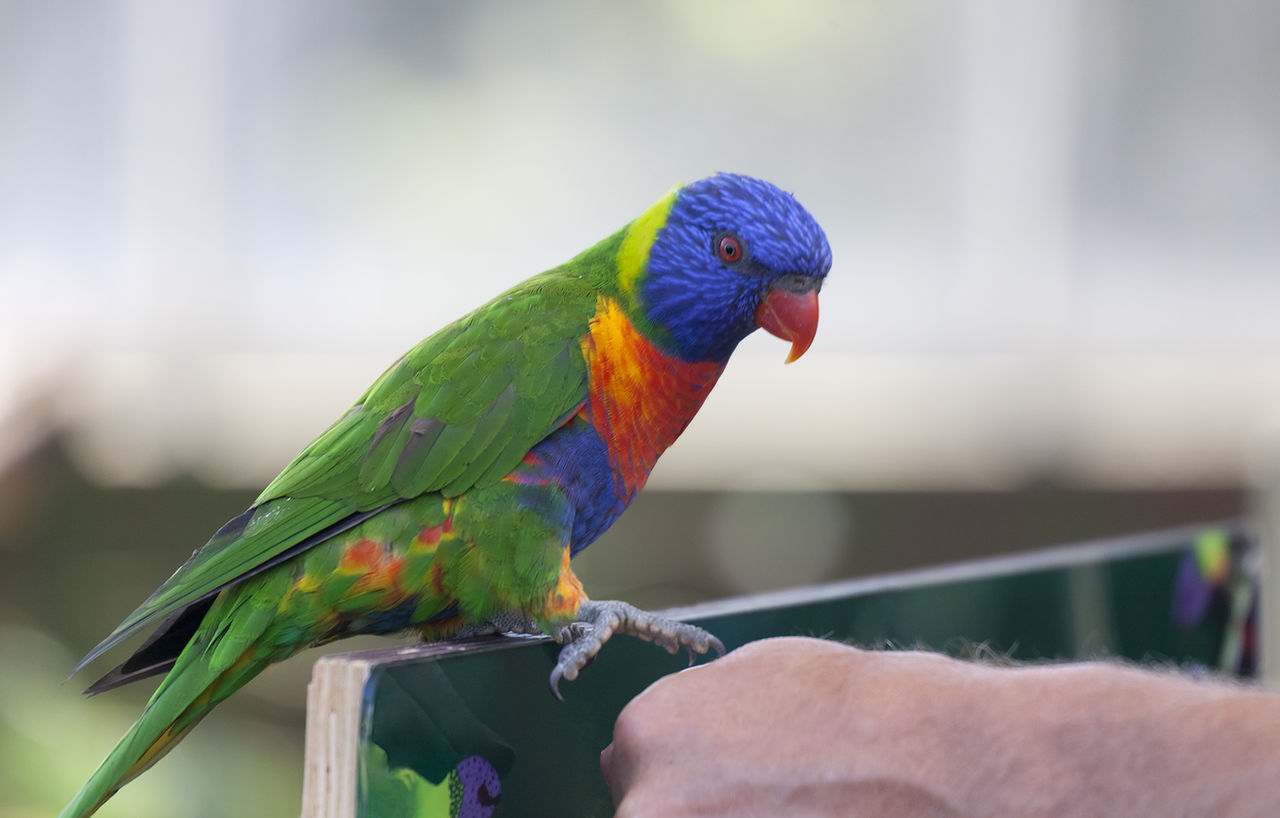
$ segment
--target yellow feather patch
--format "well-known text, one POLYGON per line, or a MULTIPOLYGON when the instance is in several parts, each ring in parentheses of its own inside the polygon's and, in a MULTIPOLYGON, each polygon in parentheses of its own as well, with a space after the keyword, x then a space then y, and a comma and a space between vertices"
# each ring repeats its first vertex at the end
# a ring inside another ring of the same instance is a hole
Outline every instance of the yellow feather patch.
POLYGON ((648 209, 630 225, 618 251, 617 260, 620 287, 633 301, 637 295, 636 288, 647 264, 651 248, 658 233, 665 224, 676 198, 679 188, 674 188, 648 209))
POLYGON ((563 549, 561 565, 556 584, 543 601, 543 609, 539 614, 540 618, 548 622, 571 620, 576 616, 581 604, 587 597, 581 583, 571 569, 571 549, 567 546, 563 549))

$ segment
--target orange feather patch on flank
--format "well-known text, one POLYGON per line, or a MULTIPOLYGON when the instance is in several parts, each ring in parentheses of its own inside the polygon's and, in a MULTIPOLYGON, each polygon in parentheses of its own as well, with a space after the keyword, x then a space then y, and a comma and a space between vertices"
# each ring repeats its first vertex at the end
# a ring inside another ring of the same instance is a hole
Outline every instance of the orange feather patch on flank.
POLYGON ((419 554, 423 551, 433 552, 443 538, 452 532, 453 526, 453 512, 454 500, 445 498, 443 507, 446 515, 445 519, 442 523, 425 527, 416 534, 410 545, 411 549, 419 554))
POLYGON ((379 569, 370 577, 369 584, 375 587, 400 593, 401 587, 400 577, 404 561, 402 557, 391 557, 380 564, 379 569))
POLYGON ((417 547, 424 547, 433 548, 439 544, 443 534, 443 525, 435 525, 423 528, 416 536, 413 545, 417 547))
POLYGON ((711 362, 685 362, 658 349, 635 328, 616 299, 601 297, 581 346, 588 365, 590 394, 585 413, 606 445, 615 475, 615 491, 622 500, 628 500, 643 486, 659 455, 671 445, 693 418, 723 370, 723 364, 711 362))
POLYGON ((338 570, 344 573, 365 573, 377 566, 384 553, 383 545, 369 538, 361 538, 345 550, 339 563, 338 570))
POLYGON ((400 576, 403 565, 403 558, 396 555, 379 542, 368 538, 361 538, 346 550, 339 563, 338 572, 362 575, 352 588, 352 592, 365 592, 376 589, 394 592, 399 592, 400 576))

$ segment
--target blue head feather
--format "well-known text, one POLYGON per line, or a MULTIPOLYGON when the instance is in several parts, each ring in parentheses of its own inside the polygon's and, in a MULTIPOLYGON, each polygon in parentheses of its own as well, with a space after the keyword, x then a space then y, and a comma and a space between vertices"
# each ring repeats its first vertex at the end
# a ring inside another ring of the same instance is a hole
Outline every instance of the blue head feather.
POLYGON ((831 252, 825 234, 810 214, 788 193, 767 182, 742 175, 722 173, 682 187, 650 250, 647 273, 641 286, 641 300, 646 317, 669 335, 673 352, 688 361, 725 361, 743 338, 756 328, 755 311, 771 284, 782 276, 807 275, 821 280, 831 268, 831 252), (725 264, 717 254, 716 240, 727 232, 739 238, 743 249, 743 261, 732 265, 725 264))

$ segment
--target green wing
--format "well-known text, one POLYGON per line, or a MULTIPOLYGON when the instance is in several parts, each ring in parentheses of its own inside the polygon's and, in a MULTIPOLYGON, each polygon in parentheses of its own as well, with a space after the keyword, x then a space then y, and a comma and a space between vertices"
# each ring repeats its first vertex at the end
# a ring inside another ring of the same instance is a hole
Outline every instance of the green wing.
POLYGON ((342 417, 314 441, 262 492, 251 509, 228 523, 77 666, 77 670, 144 627, 205 598, 232 583, 275 564, 398 501, 433 491, 454 497, 472 487, 492 484, 510 472, 533 446, 568 419, 587 399, 587 373, 580 345, 596 306, 594 290, 568 265, 529 280, 423 341, 388 369, 342 417))
POLYGON ((586 301, 578 309, 552 308, 552 302, 564 302, 536 278, 422 342, 384 373, 343 417, 307 447, 259 496, 258 503, 281 497, 346 498, 362 509, 437 490, 452 497, 474 486, 488 485, 509 473, 530 448, 567 419, 586 399, 587 382, 580 342, 595 311, 595 298, 576 297, 574 303, 586 301))

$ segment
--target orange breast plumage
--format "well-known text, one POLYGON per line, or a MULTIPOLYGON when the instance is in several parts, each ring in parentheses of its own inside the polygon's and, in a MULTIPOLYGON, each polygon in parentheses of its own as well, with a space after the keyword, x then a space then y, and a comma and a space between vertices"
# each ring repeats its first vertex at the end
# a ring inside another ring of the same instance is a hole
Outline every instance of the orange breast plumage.
POLYGON ((711 362, 687 362, 663 352, 639 332, 615 299, 601 297, 582 345, 589 372, 589 399, 583 411, 607 447, 619 498, 626 502, 643 486, 658 457, 672 444, 693 418, 723 370, 723 364, 711 362))

